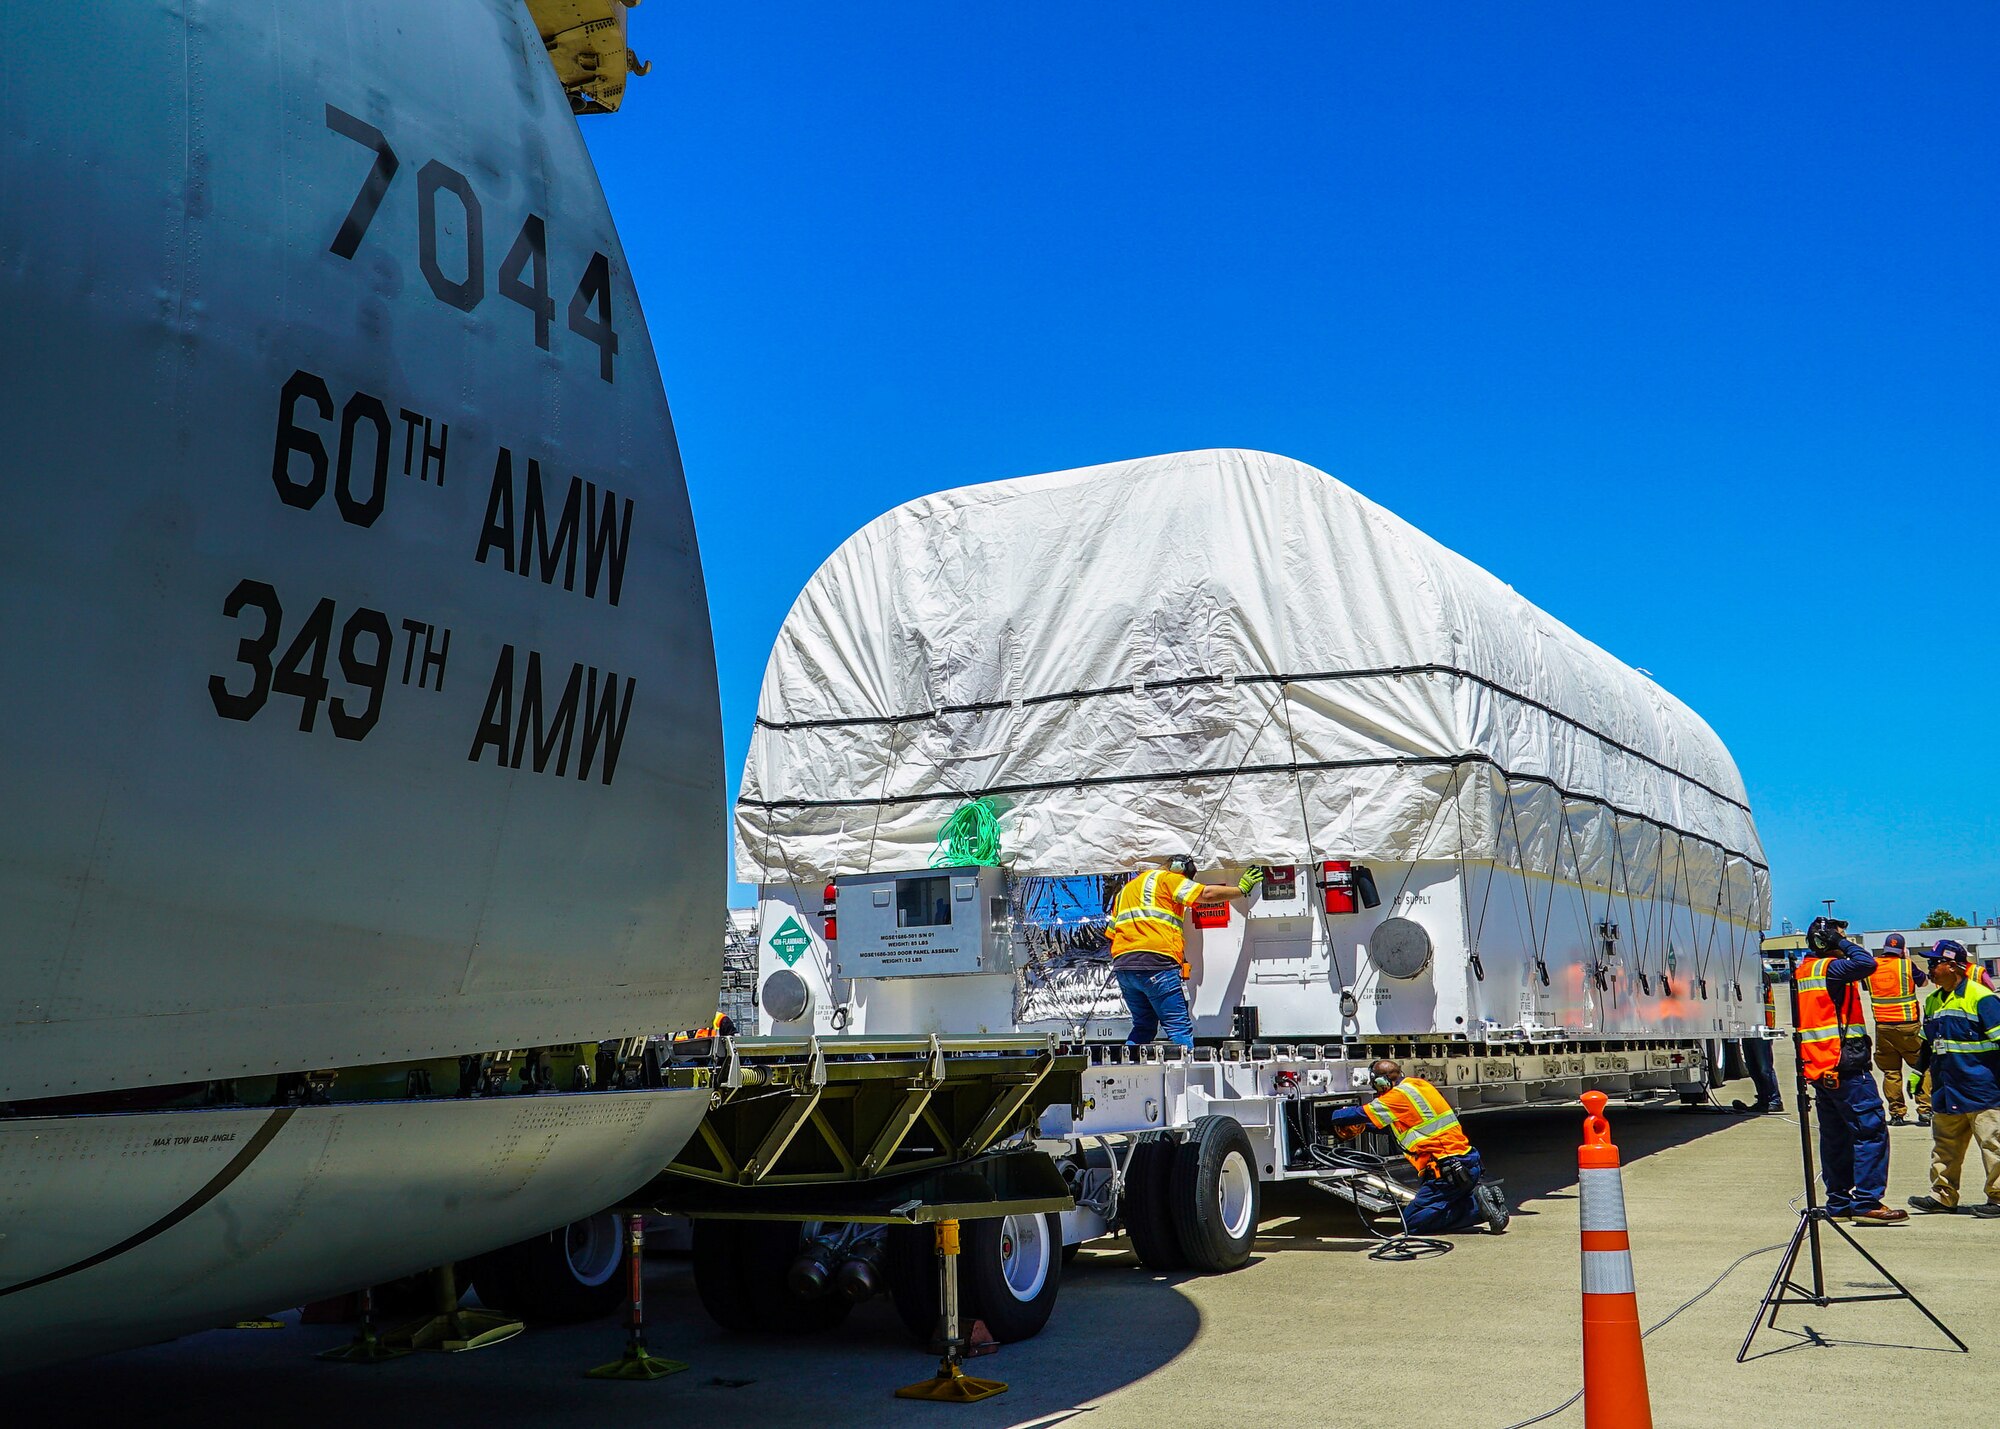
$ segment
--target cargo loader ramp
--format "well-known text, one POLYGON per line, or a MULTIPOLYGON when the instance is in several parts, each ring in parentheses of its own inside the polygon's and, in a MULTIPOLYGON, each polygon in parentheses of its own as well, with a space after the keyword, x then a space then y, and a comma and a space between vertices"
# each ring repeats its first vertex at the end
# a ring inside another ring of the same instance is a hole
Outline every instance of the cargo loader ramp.
POLYGON ((715 1099, 694 1137, 654 1185, 686 1196, 689 1184, 741 1188, 854 1183, 942 1168, 973 1159, 1018 1132, 1034 1128, 1044 1109, 1078 1102, 1085 1056, 1062 1051, 1053 1037, 1042 1033, 957 1036, 759 1037, 724 1039, 709 1069, 715 1099))
POLYGON ((961 1331, 980 1321, 999 1342, 1039 1333, 1053 1308, 1063 1265, 1061 1217, 1075 1208, 1072 1192, 1055 1160, 1031 1138, 1050 1109, 1076 1114, 1086 1058, 1047 1034, 726 1038, 706 1057, 676 1059, 669 1080, 710 1087, 713 1102, 698 1132, 673 1163, 629 1199, 629 1204, 691 1218, 696 1289, 706 1311, 725 1329, 806 1333, 838 1324, 855 1304, 885 1290, 914 1338, 947 1346, 940 1395, 967 1390, 954 1370, 961 1331))

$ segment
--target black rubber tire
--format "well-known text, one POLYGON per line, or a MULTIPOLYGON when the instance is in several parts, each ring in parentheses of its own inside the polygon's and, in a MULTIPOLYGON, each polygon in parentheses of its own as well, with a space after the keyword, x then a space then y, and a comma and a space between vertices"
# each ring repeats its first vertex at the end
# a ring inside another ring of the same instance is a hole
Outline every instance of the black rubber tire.
POLYGON ((589 1219, 591 1235, 612 1237, 616 1248, 607 1264, 600 1259, 585 1279, 571 1257, 571 1227, 564 1227, 482 1255, 468 1265, 468 1280, 482 1304, 528 1322, 544 1324, 582 1323, 612 1314, 623 1306, 627 1294, 630 1254, 621 1217, 607 1211, 589 1219))
POLYGON ((697 1295, 706 1313, 724 1330, 743 1334, 757 1329, 757 1315, 747 1294, 740 1256, 743 1222, 694 1219, 691 1230, 693 1273, 697 1295))
POLYGON ((1066 1267, 1073 1263, 1082 1249, 1082 1242, 1064 1245, 1061 1252, 1062 1263, 1066 1267))
MULTIPOLYGON (((917 1344, 933 1344, 941 1314, 941 1295, 933 1225, 889 1226, 883 1255, 883 1270, 890 1296, 900 1320, 917 1344)), ((979 1222, 961 1222, 961 1260, 959 1279, 961 1333, 969 1332, 973 1320, 983 1318, 977 1283, 965 1262, 970 1232, 979 1222)), ((993 1194, 984 1179, 973 1171, 944 1172, 932 1195, 961 1202, 990 1200, 993 1194)))
POLYGON ((842 1322, 852 1310, 852 1301, 834 1291, 808 1300, 795 1293, 788 1284, 789 1271, 804 1245, 801 1224, 793 1222, 744 1222, 738 1257, 743 1284, 754 1318, 754 1329, 782 1335, 799 1335, 822 1331, 842 1322))
POLYGON ((1141 1142, 1132 1152, 1119 1208, 1125 1229, 1140 1262, 1150 1270, 1168 1272, 1187 1268, 1188 1260, 1177 1233, 1170 1210, 1172 1166, 1177 1145, 1169 1139, 1153 1138, 1141 1142))
POLYGON ((961 1292, 967 1291, 993 1339, 1004 1344, 1029 1339, 1041 1332, 1052 1314, 1060 1289, 1062 1270, 1060 1215, 1050 1214, 1040 1217, 1048 1255, 1047 1271, 1035 1295, 1023 1300, 1008 1283, 1006 1273, 1006 1217, 962 1222, 961 1292))
POLYGON ((1261 1209, 1261 1187, 1257 1175, 1257 1159, 1246 1130, 1230 1116, 1212 1115, 1198 1118, 1185 1141, 1174 1148, 1168 1201, 1179 1244, 1191 1268, 1210 1274, 1236 1270, 1249 1261, 1261 1209), (1232 1235, 1224 1220, 1218 1194, 1225 1167, 1234 1163, 1247 1178, 1248 1212, 1240 1232, 1232 1235))
MULTIPOLYGON (((933 1339, 941 1311, 933 1229, 929 1225, 888 1227, 883 1262, 884 1275, 895 1312, 914 1341, 928 1345, 933 1339)), ((971 1308, 966 1302, 968 1287, 961 1276, 961 1315, 971 1308)))

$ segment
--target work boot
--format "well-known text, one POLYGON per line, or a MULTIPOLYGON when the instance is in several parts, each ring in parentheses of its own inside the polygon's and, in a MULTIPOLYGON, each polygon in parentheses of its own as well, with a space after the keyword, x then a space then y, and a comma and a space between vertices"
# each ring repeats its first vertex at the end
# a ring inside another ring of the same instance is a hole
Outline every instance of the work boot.
POLYGON ((1892 1126, 1904 1126, 1910 1124, 1906 1115, 1902 1113, 1894 1113, 1888 1119, 1888 1124, 1892 1126))
POLYGON ((1953 1214, 1956 1208, 1928 1195, 1919 1195, 1908 1198, 1907 1204, 1912 1208, 1926 1214, 1953 1214))
POLYGON ((1763 1105, 1761 1109, 1765 1114, 1781 1114, 1784 1110, 1784 1103, 1780 1100, 1774 1100, 1763 1105))
POLYGON ((1879 1206, 1872 1209, 1850 1213, 1848 1219, 1855 1225, 1891 1225, 1906 1222, 1909 1218, 1908 1212, 1899 1208, 1891 1208, 1884 1206, 1879 1206))
POLYGON ((1989 1201, 1970 1208, 1970 1214, 1980 1219, 2000 1219, 2000 1202, 1989 1201))
POLYGON ((1475 1204, 1484 1220, 1487 1232, 1497 1234, 1505 1231, 1512 1217, 1506 1199, 1498 1183, 1483 1182, 1476 1187, 1474 1192, 1475 1204))
POLYGON ((1930 1114, 1919 1112, 1917 1119, 1917 1125, 1927 1127, 1932 1126, 1932 1118, 1930 1114))

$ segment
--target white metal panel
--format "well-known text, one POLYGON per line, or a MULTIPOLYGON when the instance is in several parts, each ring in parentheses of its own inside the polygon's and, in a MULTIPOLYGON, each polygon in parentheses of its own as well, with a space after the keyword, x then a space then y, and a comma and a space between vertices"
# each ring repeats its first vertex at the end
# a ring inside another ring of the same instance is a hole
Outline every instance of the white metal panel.
POLYGON ((601 1210, 657 1173, 692 1132, 709 1103, 706 1091, 564 1094, 306 1107, 279 1111, 240 1109, 0 1121, 0 1371, 161 1339, 372 1284, 508 1243, 601 1210), (197 1198, 247 1150, 252 1155, 211 1199, 197 1198), (280 1124, 260 1150, 251 1144, 276 1118, 280 1124), (147 1235, 193 1201, 192 1212, 147 1235))

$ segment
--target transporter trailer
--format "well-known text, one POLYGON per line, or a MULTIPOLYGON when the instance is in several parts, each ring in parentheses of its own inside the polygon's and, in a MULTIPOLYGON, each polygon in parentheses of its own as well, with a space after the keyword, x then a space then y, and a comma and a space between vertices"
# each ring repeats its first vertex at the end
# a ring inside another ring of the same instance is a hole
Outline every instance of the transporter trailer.
POLYGON ((1326 1113, 1367 1099, 1367 1066, 1384 1055, 1436 1083, 1460 1112, 1606 1095, 1705 1102, 1732 1041, 1763 1034, 1758 949, 1769 906, 1768 874, 1740 775, 1716 734, 1681 702, 1457 555, 1320 471, 1265 453, 1208 450, 950 490, 891 511, 845 542, 816 573, 784 622, 768 665, 736 813, 736 874, 757 888, 759 1031, 834 1046, 850 1036, 1040 1033, 1086 1057, 1076 1102, 1046 1110, 1034 1133, 1071 1188, 1065 1246, 1122 1228, 1148 1265, 1229 1269, 1247 1257, 1265 1181, 1307 1179, 1385 1212, 1408 1195, 1386 1163, 1332 1144, 1326 1113), (1248 908, 1196 909, 1185 943, 1195 1047, 1124 1047, 1130 1024, 1106 956, 1109 912, 1122 879, 1187 854, 1210 884, 1264 871, 1248 908))

